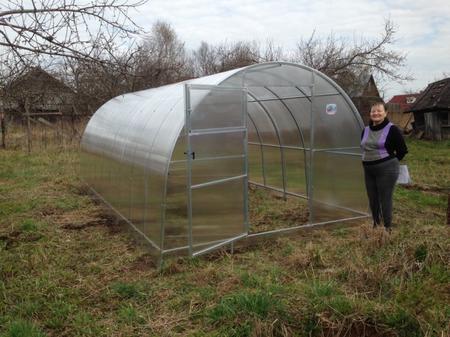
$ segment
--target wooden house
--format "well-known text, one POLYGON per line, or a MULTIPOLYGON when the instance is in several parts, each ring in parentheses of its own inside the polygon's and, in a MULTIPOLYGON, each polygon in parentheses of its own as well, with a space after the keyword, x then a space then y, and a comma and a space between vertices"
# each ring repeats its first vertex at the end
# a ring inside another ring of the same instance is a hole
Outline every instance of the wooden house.
POLYGON ((359 112, 362 118, 365 125, 369 124, 370 116, 370 111, 371 105, 374 101, 378 101, 383 100, 381 97, 372 74, 364 73, 355 81, 350 85, 345 87, 345 89, 355 105, 359 112))
POLYGON ((28 108, 31 113, 40 113, 47 114, 56 113, 71 114, 73 110, 73 106, 75 102, 75 92, 61 81, 51 75, 40 67, 34 67, 11 81, 2 91, 1 99, 3 108, 6 113, 13 115, 22 115, 28 108))
POLYGON ((437 140, 450 139, 450 77, 442 80, 429 84, 417 99, 413 106, 408 110, 414 114, 414 129, 417 134, 422 135, 428 139, 437 140))

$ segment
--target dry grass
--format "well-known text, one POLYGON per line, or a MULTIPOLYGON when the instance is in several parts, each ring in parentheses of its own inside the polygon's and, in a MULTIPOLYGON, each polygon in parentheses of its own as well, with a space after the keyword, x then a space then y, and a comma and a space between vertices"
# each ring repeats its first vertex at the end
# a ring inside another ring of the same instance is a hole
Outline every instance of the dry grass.
MULTIPOLYGON (((447 200, 436 177, 412 165, 412 175, 422 177, 416 183, 420 188, 398 189, 395 198, 394 231, 389 237, 381 230, 371 228, 368 222, 346 227, 331 227, 326 230, 305 231, 297 235, 259 243, 254 247, 238 248, 233 255, 223 250, 198 259, 171 258, 159 273, 150 255, 137 244, 123 227, 111 218, 104 208, 85 195, 76 170, 78 158, 76 150, 64 151, 56 148, 45 152, 34 151, 29 157, 22 151, 0 151, 0 190, 0 335, 5 336, 329 336, 443 336, 449 335, 450 307, 450 242, 445 221, 447 200), (436 186, 431 192, 422 186, 436 186)), ((266 227, 298 223, 305 215, 295 201, 257 195, 260 211, 259 226, 266 227)), ((450 167, 450 162, 441 163, 446 148, 437 146, 433 150, 439 160, 439 164, 428 163, 423 170, 437 172, 450 167)), ((413 143, 411 158, 420 157, 424 150, 419 143, 413 143)))

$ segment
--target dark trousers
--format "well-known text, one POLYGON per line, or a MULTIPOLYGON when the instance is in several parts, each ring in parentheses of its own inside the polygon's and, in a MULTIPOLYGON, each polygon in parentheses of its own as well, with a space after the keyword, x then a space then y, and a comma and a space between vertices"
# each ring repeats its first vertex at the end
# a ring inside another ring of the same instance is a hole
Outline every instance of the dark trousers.
POLYGON ((399 173, 399 163, 397 158, 394 158, 378 164, 364 166, 365 183, 374 225, 379 225, 382 218, 384 221, 384 226, 387 228, 391 226, 392 222, 392 215, 393 193, 394 189, 399 173))

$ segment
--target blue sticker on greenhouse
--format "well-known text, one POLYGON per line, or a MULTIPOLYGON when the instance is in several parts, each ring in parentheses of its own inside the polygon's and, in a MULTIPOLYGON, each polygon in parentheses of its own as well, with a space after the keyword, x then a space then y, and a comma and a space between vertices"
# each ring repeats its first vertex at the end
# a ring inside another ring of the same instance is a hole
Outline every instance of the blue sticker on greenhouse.
POLYGON ((337 111, 337 105, 335 104, 327 104, 326 109, 326 113, 329 115, 335 115, 337 111))

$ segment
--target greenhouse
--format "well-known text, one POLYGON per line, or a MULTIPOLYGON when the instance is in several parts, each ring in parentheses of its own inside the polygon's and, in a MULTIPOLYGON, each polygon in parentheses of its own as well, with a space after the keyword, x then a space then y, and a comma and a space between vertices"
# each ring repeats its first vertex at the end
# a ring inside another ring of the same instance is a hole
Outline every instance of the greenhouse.
POLYGON ((293 63, 274 62, 254 65, 166 86, 122 95, 107 102, 94 114, 87 126, 82 139, 81 175, 94 193, 130 225, 161 259, 168 254, 178 253, 194 256, 233 243, 237 240, 252 240, 259 236, 293 232, 300 229, 367 217, 367 202, 364 187, 359 144, 363 124, 358 112, 347 95, 332 80, 316 70, 293 63), (249 218, 249 189, 260 190, 279 194, 283 199, 292 198, 305 204, 306 222, 284 227, 255 232, 249 218))

